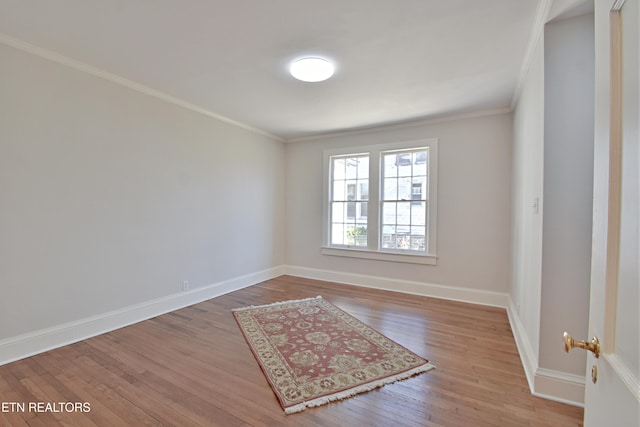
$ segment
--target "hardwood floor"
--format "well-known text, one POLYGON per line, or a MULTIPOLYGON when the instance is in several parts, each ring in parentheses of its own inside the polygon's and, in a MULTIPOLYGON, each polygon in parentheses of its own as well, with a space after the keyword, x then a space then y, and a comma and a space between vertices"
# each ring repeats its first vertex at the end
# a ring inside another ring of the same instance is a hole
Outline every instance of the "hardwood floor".
POLYGON ((514 342, 505 311, 501 309, 349 286, 288 276, 278 278, 100 336, 0 367, 0 426, 111 426, 166 425, 189 426, 581 426, 584 410, 531 396, 514 342), (237 326, 229 309, 240 307, 317 296, 318 294, 392 339, 434 363, 438 369, 344 400, 290 415, 284 414, 237 326), (29 412, 29 402, 88 402, 91 412, 29 412), (25 411, 10 410, 10 402, 25 403, 25 411))

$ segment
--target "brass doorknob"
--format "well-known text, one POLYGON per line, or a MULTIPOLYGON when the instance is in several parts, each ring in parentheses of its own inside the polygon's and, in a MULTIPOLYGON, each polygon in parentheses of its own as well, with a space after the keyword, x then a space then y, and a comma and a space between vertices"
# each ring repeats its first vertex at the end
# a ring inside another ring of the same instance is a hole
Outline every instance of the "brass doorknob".
POLYGON ((597 337, 593 337, 589 342, 582 341, 578 341, 572 338, 568 332, 564 332, 563 336, 564 346, 565 352, 569 352, 573 348, 579 348, 584 349, 590 351, 594 354, 596 358, 599 358, 600 352, 600 345, 599 341, 597 337))

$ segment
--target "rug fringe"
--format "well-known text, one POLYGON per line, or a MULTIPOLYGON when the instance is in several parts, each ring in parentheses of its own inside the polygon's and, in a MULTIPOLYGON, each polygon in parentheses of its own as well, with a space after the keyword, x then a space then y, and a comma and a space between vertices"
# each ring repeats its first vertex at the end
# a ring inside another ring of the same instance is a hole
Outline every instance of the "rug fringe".
POLYGON ((233 309, 230 311, 242 311, 246 310, 262 308, 275 306, 287 304, 291 303, 295 303, 315 300, 322 299, 322 296, 313 297, 296 300, 292 300, 276 302, 268 304, 253 306, 249 306, 238 308, 233 309))
POLYGON ((391 377, 385 378, 345 390, 341 392, 326 396, 321 397, 285 408, 284 410, 286 414, 291 414, 303 411, 308 407, 317 407, 332 402, 345 399, 356 395, 365 392, 390 384, 400 381, 430 370, 437 367, 431 363, 427 363, 391 377))

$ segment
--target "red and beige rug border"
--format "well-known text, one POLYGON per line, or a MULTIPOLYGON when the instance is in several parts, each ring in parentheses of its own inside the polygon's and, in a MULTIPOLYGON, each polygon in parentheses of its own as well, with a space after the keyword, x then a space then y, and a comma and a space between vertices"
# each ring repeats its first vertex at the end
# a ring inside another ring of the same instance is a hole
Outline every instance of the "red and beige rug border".
POLYGON ((314 407, 323 405, 332 402, 345 399, 383 386, 397 382, 434 369, 436 366, 412 352, 405 347, 390 339, 345 311, 319 296, 301 299, 282 301, 262 305, 241 307, 231 310, 247 343, 271 387, 281 404, 286 414, 291 414, 303 411, 308 407, 314 407), (250 339, 246 334, 236 314, 240 312, 257 309, 316 300, 322 300, 338 309, 347 316, 351 318, 407 351, 425 362, 425 363, 407 370, 373 381, 362 384, 343 390, 339 392, 305 401, 295 405, 286 407, 284 403, 276 391, 276 387, 265 368, 259 355, 250 343, 250 339))

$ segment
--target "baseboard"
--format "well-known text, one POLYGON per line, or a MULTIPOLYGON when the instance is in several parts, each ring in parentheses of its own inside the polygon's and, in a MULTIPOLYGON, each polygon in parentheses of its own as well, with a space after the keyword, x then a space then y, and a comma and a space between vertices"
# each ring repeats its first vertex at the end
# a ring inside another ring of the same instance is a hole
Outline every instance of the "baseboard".
POLYGON ((284 268, 281 266, 237 277, 214 284, 136 304, 109 312, 6 339, 0 341, 0 366, 24 358, 70 344, 127 326, 154 317, 241 289, 284 274, 284 268))
POLYGON ((523 366, 532 395, 543 398, 574 406, 584 407, 584 403, 585 381, 584 377, 539 367, 536 353, 533 350, 514 304, 510 297, 507 311, 509 320, 516 344, 523 366))
POLYGON ((508 293, 481 290, 459 287, 440 285, 414 281, 409 281, 390 278, 332 271, 298 266, 284 265, 285 274, 307 278, 342 283, 352 285, 424 296, 496 307, 507 308, 509 299, 508 293))
POLYGON ((535 396, 574 406, 584 407, 585 377, 542 368, 537 368, 535 376, 535 389, 531 392, 535 396))
POLYGON ((189 291, 170 295, 98 315, 6 339, 0 341, 0 366, 21 359, 86 339, 232 292, 285 274, 313 279, 337 282, 359 286, 491 306, 506 308, 515 340, 532 394, 544 398, 575 406, 583 407, 585 383, 583 377, 538 367, 537 358, 528 340, 522 323, 508 294, 504 293, 462 288, 373 276, 286 265, 241 276, 189 291))
POLYGON ((515 304, 510 297, 507 309, 507 313, 510 324, 516 345, 525 373, 531 392, 533 393, 535 389, 535 375, 538 365, 538 361, 536 352, 533 349, 528 338, 523 324, 515 308, 515 304))

